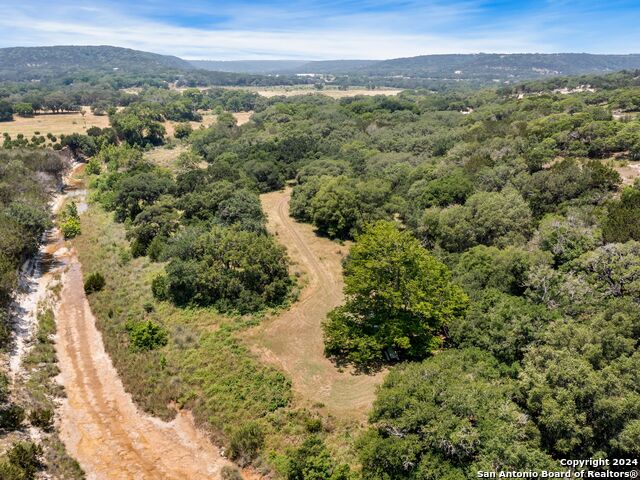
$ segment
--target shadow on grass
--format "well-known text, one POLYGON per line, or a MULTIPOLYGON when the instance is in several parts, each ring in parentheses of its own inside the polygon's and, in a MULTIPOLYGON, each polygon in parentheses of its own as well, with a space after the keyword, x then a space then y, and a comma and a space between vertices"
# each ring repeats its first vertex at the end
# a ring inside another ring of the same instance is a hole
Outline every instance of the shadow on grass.
POLYGON ((392 364, 394 362, 386 362, 383 358, 367 361, 355 361, 351 358, 349 358, 349 352, 329 352, 325 350, 326 357, 341 371, 350 370, 353 375, 375 375, 385 368, 392 364))

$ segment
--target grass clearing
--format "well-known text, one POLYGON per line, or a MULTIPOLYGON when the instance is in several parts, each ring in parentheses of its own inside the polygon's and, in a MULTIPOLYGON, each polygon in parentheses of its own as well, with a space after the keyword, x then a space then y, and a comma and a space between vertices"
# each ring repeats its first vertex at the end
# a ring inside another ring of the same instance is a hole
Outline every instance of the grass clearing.
MULTIPOLYGON (((79 112, 73 112, 54 114, 48 113, 25 117, 14 115, 14 121, 0 122, 0 136, 7 132, 13 140, 20 134, 29 139, 34 135, 45 136, 50 133, 57 137, 62 134, 85 133, 90 127, 108 128, 110 124, 108 115, 94 115, 88 107, 83 107, 84 116, 79 112)), ((202 127, 209 127, 216 123, 217 115, 211 112, 201 112, 203 119, 198 122, 189 122, 194 130, 202 127)), ((248 122, 253 112, 234 112, 234 116, 240 125, 248 122)), ((163 124, 169 137, 174 137, 175 125, 185 122, 165 121, 163 124)))
POLYGON ((109 127, 109 119, 107 115, 98 116, 93 114, 88 107, 83 107, 84 116, 79 112, 74 112, 54 114, 48 113, 35 115, 31 117, 21 117, 14 114, 14 120, 9 122, 0 122, 0 134, 7 132, 14 140, 18 134, 23 134, 26 138, 30 138, 34 135, 41 135, 46 136, 47 132, 59 137, 61 134, 84 133, 90 128, 95 127, 104 128, 109 127))

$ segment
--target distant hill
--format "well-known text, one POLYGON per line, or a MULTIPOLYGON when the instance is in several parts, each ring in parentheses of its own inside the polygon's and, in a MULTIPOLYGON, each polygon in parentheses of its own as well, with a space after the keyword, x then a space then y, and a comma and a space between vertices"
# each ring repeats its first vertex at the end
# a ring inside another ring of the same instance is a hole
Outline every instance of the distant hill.
POLYGON ((190 62, 194 67, 205 70, 214 71, 240 73, 249 73, 264 74, 275 73, 285 71, 297 71, 309 62, 305 60, 250 60, 228 61, 200 60, 191 60, 190 62))
POLYGON ((640 69, 640 54, 624 55, 600 55, 580 53, 542 54, 470 54, 430 55, 384 60, 338 60, 316 61, 292 60, 189 61, 176 57, 111 46, 54 46, 50 47, 20 47, 0 49, 0 81, 36 82, 60 84, 108 82, 116 88, 140 85, 161 86, 171 82, 183 86, 229 85, 246 86, 289 85, 315 82, 319 79, 305 77, 310 74, 323 74, 323 81, 341 85, 365 85, 407 88, 427 88, 438 90, 462 87, 476 87, 496 82, 513 85, 524 81, 640 69))
POLYGON ((640 67, 640 55, 601 55, 578 53, 561 53, 559 54, 485 54, 431 55, 385 60, 353 69, 352 73, 364 74, 376 76, 401 76, 427 78, 505 80, 514 79, 531 79, 549 76, 586 74, 584 73, 604 73, 640 67))
POLYGON ((300 62, 281 61, 191 62, 200 68, 215 69, 231 72, 296 75, 319 74, 336 76, 339 83, 350 85, 371 84, 409 88, 424 87, 439 89, 447 86, 464 85, 480 86, 495 82, 510 83, 564 76, 607 73, 640 68, 640 54, 620 55, 603 55, 580 53, 561 53, 557 54, 466 54, 430 55, 384 60, 336 60, 300 62))
POLYGON ((81 71, 104 72, 142 73, 146 74, 166 72, 168 70, 180 70, 187 71, 195 69, 189 62, 176 57, 111 46, 52 46, 50 47, 17 47, 0 49, 0 80, 8 81, 35 80, 41 80, 81 71))
POLYGON ((296 69, 295 73, 307 74, 312 73, 347 74, 369 69, 375 69, 378 64, 382 63, 382 61, 372 60, 328 60, 324 61, 312 61, 308 62, 296 69))

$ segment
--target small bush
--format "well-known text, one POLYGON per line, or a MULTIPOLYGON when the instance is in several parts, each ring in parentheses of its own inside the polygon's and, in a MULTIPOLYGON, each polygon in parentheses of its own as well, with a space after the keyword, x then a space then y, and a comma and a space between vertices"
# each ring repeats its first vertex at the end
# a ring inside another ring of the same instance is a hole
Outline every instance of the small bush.
POLYGON ((36 427, 40 428, 46 431, 50 430, 53 425, 54 415, 53 411, 48 408, 36 408, 30 412, 29 416, 29 420, 32 425, 36 427))
POLYGON ((166 330, 161 326, 150 320, 142 323, 127 324, 126 329, 128 330, 132 347, 137 350, 151 350, 166 345, 168 341, 168 336, 166 330))
POLYGON ((65 207, 59 216, 60 222, 60 228, 65 239, 73 238, 81 233, 81 226, 76 204, 73 202, 69 202, 65 207))
POLYGON ((242 480, 242 476, 240 472, 237 468, 226 466, 224 466, 221 471, 221 476, 222 480, 242 480))
POLYGON ((101 291, 104 287, 106 283, 104 276, 98 272, 92 272, 87 278, 84 283, 84 287, 85 293, 89 294, 95 292, 101 291))
POLYGON ((65 239, 69 239, 74 238, 81 233, 81 227, 80 222, 78 218, 69 218, 61 224, 60 228, 65 239))
POLYGON ((188 137, 194 131, 190 123, 184 122, 185 123, 180 123, 175 126, 174 133, 175 138, 179 138, 179 139, 188 137))
POLYGON ((5 480, 26 480, 26 476, 24 470, 17 466, 12 464, 7 460, 0 460, 0 479, 5 480))
POLYGON ((150 243, 146 249, 146 253, 152 261, 157 262, 160 258, 162 254, 164 247, 164 240, 160 236, 156 236, 150 243))
POLYGON ((153 278, 151 286, 152 293, 155 298, 159 300, 166 300, 168 297, 168 279, 165 275, 160 274, 153 278))
POLYGON ((22 470, 23 474, 23 478, 29 480, 35 478, 35 473, 41 467, 40 457, 43 452, 40 446, 32 442, 18 442, 7 452, 6 456, 10 464, 22 470))
POLYGON ((97 175, 101 173, 101 167, 100 162, 95 158, 93 158, 87 163, 85 172, 90 175, 97 175))
POLYGON ((316 433, 321 431, 322 429, 322 421, 318 418, 306 418, 304 422, 305 428, 307 432, 312 433, 316 433))
POLYGON ((12 404, 1 409, 0 410, 0 428, 6 430, 14 430, 19 429, 25 417, 25 413, 23 408, 18 405, 12 404))
POLYGON ((287 480, 317 479, 338 480, 348 480, 352 478, 349 467, 343 464, 336 464, 332 458, 322 439, 316 436, 308 437, 297 449, 289 451, 283 477, 287 480))
POLYGON ((137 239, 136 239, 131 242, 130 248, 131 250, 131 255, 135 258, 137 258, 146 255, 146 251, 147 249, 146 245, 145 245, 137 239))
POLYGON ((230 437, 229 454, 230 458, 236 461, 241 465, 246 465, 255 459, 264 444, 264 434, 260 425, 256 422, 251 422, 237 428, 231 433, 230 437))

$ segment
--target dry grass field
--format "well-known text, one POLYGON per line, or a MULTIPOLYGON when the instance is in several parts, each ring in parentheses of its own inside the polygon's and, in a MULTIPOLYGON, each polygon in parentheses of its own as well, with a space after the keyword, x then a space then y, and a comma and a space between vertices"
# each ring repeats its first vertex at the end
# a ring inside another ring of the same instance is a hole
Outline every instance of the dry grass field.
MULTIPOLYGON (((34 135, 45 135, 49 133, 59 137, 61 134, 84 133, 90 128, 94 126, 101 128, 110 127, 108 115, 98 116, 93 114, 88 107, 83 107, 84 116, 79 112, 56 114, 39 114, 32 117, 26 117, 14 116, 14 120, 9 122, 0 122, 0 134, 7 132, 14 140, 18 134, 23 134, 26 138, 30 138, 34 135)), ((204 112, 202 122, 189 122, 195 130, 201 126, 209 127, 216 122, 216 115, 210 112, 204 112)), ((248 122, 253 112, 238 112, 233 114, 240 125, 248 122)), ((173 136, 175 127, 178 122, 166 121, 164 125, 168 136, 173 136)))
MULTIPOLYGON (((193 121, 189 122, 194 130, 200 128, 201 126, 208 127, 216 123, 217 117, 216 115, 210 112, 201 112, 203 117, 202 121, 198 122, 193 121)), ((233 115, 236 119, 239 126, 248 122, 253 112, 234 112, 233 115)), ((162 124, 164 125, 168 136, 174 136, 175 125, 182 122, 166 121, 162 124)))
POLYGON ((0 123, 0 134, 7 132, 13 139, 19 134, 23 134, 26 138, 30 138, 34 135, 45 135, 48 133, 58 136, 61 134, 84 133, 90 128, 94 126, 101 128, 105 128, 109 126, 109 119, 107 115, 99 116, 94 115, 87 107, 83 107, 84 116, 79 112, 75 112, 56 114, 39 114, 32 117, 25 117, 15 116, 13 121, 0 123))
POLYGON ((372 90, 361 87, 351 87, 347 90, 340 90, 335 87, 326 87, 322 90, 318 90, 310 85, 301 85, 297 86, 260 87, 228 87, 226 88, 235 89, 246 90, 258 93, 260 95, 268 98, 276 96, 284 96, 288 97, 292 96, 310 94, 319 94, 328 96, 332 98, 342 98, 360 95, 370 96, 381 95, 389 95, 394 96, 400 93, 402 89, 382 88, 372 90))

